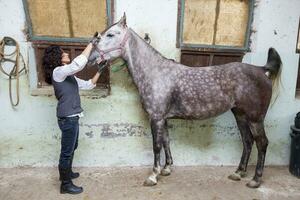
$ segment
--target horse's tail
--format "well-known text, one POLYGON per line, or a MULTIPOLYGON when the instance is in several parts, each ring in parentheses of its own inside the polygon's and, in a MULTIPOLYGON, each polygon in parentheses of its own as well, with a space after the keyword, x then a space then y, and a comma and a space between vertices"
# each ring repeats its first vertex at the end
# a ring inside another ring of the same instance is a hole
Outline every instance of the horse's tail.
POLYGON ((274 103, 278 96, 278 91, 280 83, 281 83, 280 78, 282 67, 282 62, 280 57, 278 53, 273 47, 269 48, 268 55, 267 63, 264 67, 264 68, 268 73, 268 78, 272 80, 273 92, 272 91, 273 97, 273 103, 274 103))
POLYGON ((265 68, 269 73, 269 78, 273 81, 271 82, 276 82, 276 81, 280 76, 281 70, 281 66, 282 64, 281 59, 277 51, 273 48, 269 48, 268 54, 267 65, 266 63, 265 68))

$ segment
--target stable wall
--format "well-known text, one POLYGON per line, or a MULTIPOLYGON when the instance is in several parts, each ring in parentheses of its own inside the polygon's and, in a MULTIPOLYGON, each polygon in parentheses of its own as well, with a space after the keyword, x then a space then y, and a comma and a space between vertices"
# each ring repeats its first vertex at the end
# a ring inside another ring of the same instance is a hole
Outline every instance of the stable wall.
MULTIPOLYGON (((26 41, 23 31, 25 27, 25 16, 21 0, 0 0, 0 39, 4 36, 12 36, 20 42, 22 52, 30 66, 30 73, 28 77, 23 75, 20 80, 21 100, 20 104, 16 109, 12 108, 9 101, 8 84, 7 77, 0 73, 0 167, 33 166, 56 166, 58 161, 60 146, 60 132, 58 128, 55 115, 56 99, 52 96, 31 96, 31 88, 36 76, 33 51, 31 43, 26 41)), ((139 96, 130 76, 126 71, 111 73, 111 95, 105 98, 93 99, 86 97, 82 97, 82 106, 85 111, 85 117, 80 120, 80 130, 79 147, 76 154, 74 164, 78 166, 129 166, 152 165, 153 160, 152 147, 152 139, 147 116, 143 110, 139 101, 139 96)), ((244 62, 260 65, 264 65, 267 58, 267 51, 270 46, 276 48, 281 56, 283 64, 282 79, 282 87, 278 99, 268 112, 265 124, 269 143, 266 161, 266 165, 287 165, 289 161, 289 127, 293 122, 294 116, 300 109, 300 102, 295 96, 295 91, 298 67, 299 55, 295 53, 296 42, 299 19, 300 1, 296 0, 266 0, 259 2, 255 10, 253 27, 256 31, 251 37, 252 41, 251 52, 245 55, 244 62)), ((169 129, 171 140, 171 147, 175 165, 237 165, 240 159, 242 148, 239 134, 231 113, 227 112, 219 117, 202 121, 169 120, 169 129)), ((150 2, 145 0, 133 0, 129 1, 115 0, 115 19, 117 20, 126 12, 128 25, 143 37, 145 32, 150 34, 152 45, 166 57, 178 60, 180 51, 176 48, 177 0, 155 0, 150 2)), ((253 151, 250 162, 256 163, 256 151, 253 151)))

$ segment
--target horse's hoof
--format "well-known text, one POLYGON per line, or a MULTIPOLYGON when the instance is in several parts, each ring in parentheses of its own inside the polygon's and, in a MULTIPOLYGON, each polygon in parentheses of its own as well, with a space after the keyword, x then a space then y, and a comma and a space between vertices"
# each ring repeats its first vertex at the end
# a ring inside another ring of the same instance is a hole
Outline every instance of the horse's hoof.
POLYGON ((166 167, 168 168, 163 168, 161 171, 161 175, 164 176, 169 176, 171 174, 171 170, 170 167, 166 167))
POLYGON ((241 175, 240 174, 235 172, 235 173, 232 174, 228 176, 228 178, 234 181, 240 181, 241 179, 241 175))
POLYGON ((261 184, 261 182, 253 180, 252 180, 246 184, 247 187, 252 188, 258 188, 261 184))
POLYGON ((150 177, 146 179, 143 184, 145 186, 153 186, 157 184, 157 180, 155 180, 151 177, 150 177))
POLYGON ((242 178, 243 178, 247 176, 247 172, 245 171, 240 171, 239 173, 241 177, 242 178))

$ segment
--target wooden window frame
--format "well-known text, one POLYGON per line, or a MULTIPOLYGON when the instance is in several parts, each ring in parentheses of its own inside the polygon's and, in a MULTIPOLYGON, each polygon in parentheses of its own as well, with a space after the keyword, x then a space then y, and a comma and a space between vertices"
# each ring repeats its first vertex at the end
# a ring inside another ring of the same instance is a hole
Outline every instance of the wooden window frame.
MULTIPOLYGON (((67 42, 69 43, 59 42, 37 41, 35 41, 33 46, 35 53, 36 63, 38 67, 37 68, 37 75, 38 79, 37 88, 41 88, 48 85, 43 82, 44 78, 44 69, 41 67, 42 63, 41 57, 43 56, 44 51, 48 46, 53 45, 57 45, 61 47, 64 51, 68 52, 71 59, 72 60, 73 59, 83 51, 87 44, 85 43, 73 43, 67 42)), ((106 89, 110 89, 109 79, 110 75, 109 72, 110 72, 108 68, 107 68, 101 73, 100 77, 97 82, 97 87, 100 88, 106 89)), ((96 73, 97 69, 95 66, 86 66, 84 69, 77 73, 77 77, 84 79, 88 79, 90 78, 96 73), (82 75, 84 74, 90 74, 88 75, 82 75)))
POLYGON ((249 52, 250 50, 250 43, 251 25, 253 20, 254 0, 249 0, 249 6, 248 21, 245 38, 244 46, 242 47, 238 47, 222 45, 210 45, 196 44, 192 44, 184 43, 183 40, 183 30, 184 16, 185 0, 178 0, 177 30, 176 43, 176 47, 179 48, 186 50, 210 51, 221 52, 249 52))

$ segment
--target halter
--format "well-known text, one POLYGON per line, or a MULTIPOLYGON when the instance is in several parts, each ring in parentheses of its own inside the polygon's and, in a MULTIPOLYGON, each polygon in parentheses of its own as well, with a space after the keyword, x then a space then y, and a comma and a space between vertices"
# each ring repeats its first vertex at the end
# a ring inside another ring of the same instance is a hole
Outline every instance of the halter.
POLYGON ((97 59, 97 61, 98 65, 101 61, 105 60, 104 57, 104 55, 108 53, 113 51, 120 50, 122 51, 129 37, 129 32, 128 30, 125 34, 125 35, 122 41, 118 47, 111 48, 104 50, 100 50, 96 44, 95 47, 96 51, 100 54, 100 58, 97 59))

